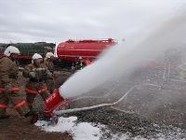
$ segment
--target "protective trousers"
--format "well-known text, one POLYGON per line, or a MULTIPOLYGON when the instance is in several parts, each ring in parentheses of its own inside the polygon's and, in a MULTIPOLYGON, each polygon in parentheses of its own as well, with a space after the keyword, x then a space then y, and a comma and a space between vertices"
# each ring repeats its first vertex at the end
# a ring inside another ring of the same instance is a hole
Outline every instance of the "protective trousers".
POLYGON ((25 91, 27 94, 26 93, 26 98, 28 105, 31 110, 33 110, 33 106, 34 100, 37 95, 40 95, 42 98, 44 102, 48 97, 50 94, 45 83, 36 83, 30 82, 32 83, 28 83, 25 89, 25 91))
POLYGON ((6 110, 10 102, 12 104, 14 109, 16 109, 18 113, 22 116, 23 116, 30 111, 27 104, 26 100, 22 97, 20 93, 20 89, 19 87, 15 87, 11 88, 11 90, 7 92, 7 91, 4 87, 0 87, 0 117, 2 117, 6 115, 6 110))
POLYGON ((55 89, 55 83, 54 79, 47 79, 46 83, 47 85, 48 90, 50 93, 51 95, 55 89))

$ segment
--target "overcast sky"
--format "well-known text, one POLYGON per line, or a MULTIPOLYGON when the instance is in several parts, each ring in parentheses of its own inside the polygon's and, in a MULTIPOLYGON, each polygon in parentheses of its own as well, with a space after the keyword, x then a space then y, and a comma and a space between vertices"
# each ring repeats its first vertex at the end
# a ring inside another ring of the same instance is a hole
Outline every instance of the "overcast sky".
POLYGON ((34 42, 39 41, 52 42, 56 42, 64 41, 68 39, 98 39, 113 38, 119 40, 123 38, 127 39, 136 32, 147 29, 148 26, 152 26, 156 23, 154 19, 159 20, 163 20, 162 17, 164 18, 166 14, 173 14, 181 7, 185 6, 186 0, 0 0, 0 42, 34 42))

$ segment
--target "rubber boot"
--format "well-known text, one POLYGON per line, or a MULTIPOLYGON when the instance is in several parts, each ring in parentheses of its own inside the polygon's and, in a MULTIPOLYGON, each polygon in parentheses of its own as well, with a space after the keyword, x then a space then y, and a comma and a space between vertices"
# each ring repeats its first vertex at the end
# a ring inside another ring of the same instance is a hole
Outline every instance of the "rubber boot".
POLYGON ((0 120, 5 119, 7 119, 11 116, 4 114, 6 115, 1 115, 0 118, 0 120))
POLYGON ((0 120, 3 119, 8 119, 10 116, 6 114, 6 110, 2 109, 4 110, 0 110, 0 120))
POLYGON ((29 118, 31 124, 33 124, 37 122, 39 118, 38 113, 37 113, 33 111, 30 111, 24 115, 24 117, 29 118))

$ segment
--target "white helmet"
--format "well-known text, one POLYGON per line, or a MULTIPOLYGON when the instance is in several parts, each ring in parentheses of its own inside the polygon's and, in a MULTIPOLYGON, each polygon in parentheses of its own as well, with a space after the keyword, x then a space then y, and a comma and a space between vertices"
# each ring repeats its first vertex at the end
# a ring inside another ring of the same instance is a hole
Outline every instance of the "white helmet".
POLYGON ((55 55, 51 52, 47 52, 45 57, 49 59, 49 58, 54 56, 55 55))
POLYGON ((12 53, 16 54, 20 54, 20 53, 19 49, 14 46, 10 46, 6 48, 4 52, 4 56, 5 55, 9 57, 12 53))
POLYGON ((32 60, 41 59, 43 58, 40 54, 36 53, 32 56, 32 60))

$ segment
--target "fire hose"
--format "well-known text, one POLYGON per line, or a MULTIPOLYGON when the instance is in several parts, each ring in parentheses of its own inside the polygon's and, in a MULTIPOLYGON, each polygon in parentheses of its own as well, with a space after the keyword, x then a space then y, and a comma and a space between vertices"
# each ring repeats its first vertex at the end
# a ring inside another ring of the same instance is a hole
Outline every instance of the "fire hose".
POLYGON ((91 106, 79 108, 68 109, 64 110, 55 111, 53 112, 57 115, 61 115, 67 113, 77 112, 82 111, 89 110, 102 107, 113 106, 119 103, 124 99, 126 98, 128 94, 129 94, 136 88, 142 85, 149 85, 154 86, 160 88, 160 86, 152 84, 140 84, 136 85, 132 87, 118 100, 112 103, 105 103, 91 106))

